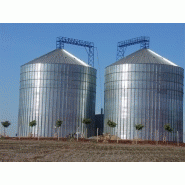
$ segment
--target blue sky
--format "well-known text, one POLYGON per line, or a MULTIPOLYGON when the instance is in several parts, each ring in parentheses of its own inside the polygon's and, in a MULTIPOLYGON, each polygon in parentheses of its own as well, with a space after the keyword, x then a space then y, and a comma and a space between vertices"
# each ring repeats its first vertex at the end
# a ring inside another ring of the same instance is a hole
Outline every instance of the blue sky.
MULTIPOLYGON (((150 24, 146 23, 140 24, 113 23, 101 24, 92 23, 86 24, 66 24, 62 23, 54 24, 3 24, 1 22, 0 27, 0 121, 9 120, 12 124, 8 129, 8 134, 14 136, 16 132, 19 98, 19 88, 20 66, 28 62, 33 59, 53 50, 56 48, 56 37, 61 36, 87 41, 94 42, 95 47, 97 47, 100 67, 98 66, 97 53, 95 49, 95 60, 94 65, 97 70, 98 68, 97 81, 97 90, 96 113, 100 113, 101 106, 103 106, 104 72, 104 68, 112 63, 116 61, 117 42, 141 36, 150 36, 150 49, 184 68, 185 55, 184 51, 185 47, 185 24, 177 24, 179 23, 171 24, 164 23, 158 24, 150 24)), ((65 44, 65 49, 76 56, 86 62, 88 62, 87 54, 85 48, 82 47, 65 44)), ((139 49, 140 45, 136 45, 127 48, 125 55, 127 55, 139 49)))

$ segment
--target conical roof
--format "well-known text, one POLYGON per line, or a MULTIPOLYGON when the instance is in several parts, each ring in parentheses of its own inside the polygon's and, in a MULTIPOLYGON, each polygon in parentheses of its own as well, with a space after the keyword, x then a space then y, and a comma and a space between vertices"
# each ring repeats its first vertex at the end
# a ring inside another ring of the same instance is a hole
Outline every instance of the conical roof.
POLYGON ((148 64, 146 63, 153 64, 162 64, 166 65, 179 66, 177 65, 176 64, 161 56, 149 49, 141 49, 127 56, 112 64, 111 63, 111 67, 112 65, 129 64, 148 64))
POLYGON ((31 61, 25 64, 45 63, 49 63, 52 64, 56 63, 71 64, 80 65, 88 67, 92 67, 91 66, 79 59, 70 53, 63 49, 56 49, 46 54, 31 61))

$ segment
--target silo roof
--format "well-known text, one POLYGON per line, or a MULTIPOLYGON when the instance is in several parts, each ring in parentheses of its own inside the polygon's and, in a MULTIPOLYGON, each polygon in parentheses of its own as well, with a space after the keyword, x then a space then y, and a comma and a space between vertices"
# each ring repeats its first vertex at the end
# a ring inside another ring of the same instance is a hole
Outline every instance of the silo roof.
POLYGON ((80 65, 88 67, 92 67, 86 63, 73 55, 65 50, 63 49, 56 49, 46 54, 31 61, 25 64, 45 63, 56 64, 56 63, 71 64, 80 65))
POLYGON ((156 53, 149 49, 141 49, 129 55, 124 58, 123 58, 112 64, 110 66, 114 65, 127 64, 149 64, 147 63, 152 64, 160 64, 176 66, 180 67, 179 66, 165 58, 156 53))

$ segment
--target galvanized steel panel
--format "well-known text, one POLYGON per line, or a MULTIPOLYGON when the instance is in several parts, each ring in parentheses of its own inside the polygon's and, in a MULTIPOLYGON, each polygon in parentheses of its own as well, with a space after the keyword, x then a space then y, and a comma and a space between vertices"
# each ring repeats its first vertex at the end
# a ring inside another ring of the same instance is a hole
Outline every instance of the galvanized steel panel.
MULTIPOLYGON (((33 129, 32 133, 36 136, 38 135, 42 137, 53 137, 56 130, 54 127, 57 120, 59 119, 63 121, 60 131, 60 136, 65 137, 69 134, 77 133, 76 132, 78 126, 81 133, 84 128, 82 121, 83 118, 91 118, 94 122, 88 126, 88 136, 94 135, 95 98, 96 98, 96 70, 86 64, 80 63, 75 57, 76 63, 74 64, 71 59, 66 63, 60 61, 56 65, 55 63, 59 58, 52 59, 50 64, 48 58, 52 58, 54 54, 51 52, 46 58, 45 62, 43 59, 39 64, 39 58, 22 66, 21 67, 19 111, 18 126, 18 134, 21 136, 28 136, 32 129, 29 126, 29 122, 36 119, 37 125, 33 129)), ((54 55, 59 55, 57 49, 54 55)), ((63 52, 63 56, 65 59, 65 55, 63 52)))
MULTIPOLYGON (((71 64, 82 65, 88 67, 92 67, 83 61, 79 59, 70 53, 63 49, 56 49, 46 54, 31 61, 26 64, 34 64, 34 65, 31 66, 30 66, 29 70, 34 71, 37 69, 34 67, 38 65, 36 65, 35 64, 40 63, 49 64, 42 67, 45 67, 42 69, 47 71, 47 67, 49 70, 50 71, 54 71, 54 67, 56 69, 57 66, 50 65, 52 64, 56 64, 60 63, 67 64, 71 64)), ((26 67, 26 68, 22 70, 28 70, 28 67, 26 67)))
POLYGON ((184 74, 183 69, 174 65, 154 64, 128 64, 119 64, 117 68, 113 65, 108 66, 105 71, 105 104, 104 111, 105 109, 104 122, 104 133, 110 133, 116 135, 116 133, 118 128, 118 136, 122 139, 133 139, 136 137, 135 124, 143 124, 144 128, 139 132, 139 138, 146 140, 156 140, 158 136, 156 138, 156 131, 159 130, 159 140, 162 140, 166 133, 163 126, 168 123, 172 126, 173 132, 169 134, 167 139, 170 141, 176 141, 177 139, 176 133, 179 132, 179 140, 183 142, 183 82, 184 74), (106 124, 109 119, 117 123, 117 127, 112 129, 106 124))
MULTIPOLYGON (((123 58, 112 64, 110 65, 114 65, 127 64, 125 67, 126 67, 125 71, 129 71, 131 70, 129 66, 129 64, 136 64, 136 67, 138 70, 137 65, 140 64, 157 64, 161 64, 168 65, 177 66, 176 64, 161 56, 149 49, 141 49, 129 55, 124 58, 123 58)), ((140 66, 140 70, 145 70, 144 67, 146 66, 142 65, 144 66, 140 66)), ((151 67, 153 67, 152 65, 151 67)))

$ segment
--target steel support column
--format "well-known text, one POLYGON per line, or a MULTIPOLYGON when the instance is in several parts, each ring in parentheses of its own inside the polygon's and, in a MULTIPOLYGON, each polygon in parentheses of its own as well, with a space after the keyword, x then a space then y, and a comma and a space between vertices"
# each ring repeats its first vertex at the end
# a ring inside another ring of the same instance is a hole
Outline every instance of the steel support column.
POLYGON ((57 37, 56 40, 56 48, 59 49, 64 49, 64 43, 75 45, 82 46, 86 48, 87 47, 89 48, 88 55, 88 64, 92 66, 93 68, 94 66, 94 43, 92 42, 84 41, 76 39, 64 37, 57 37))

